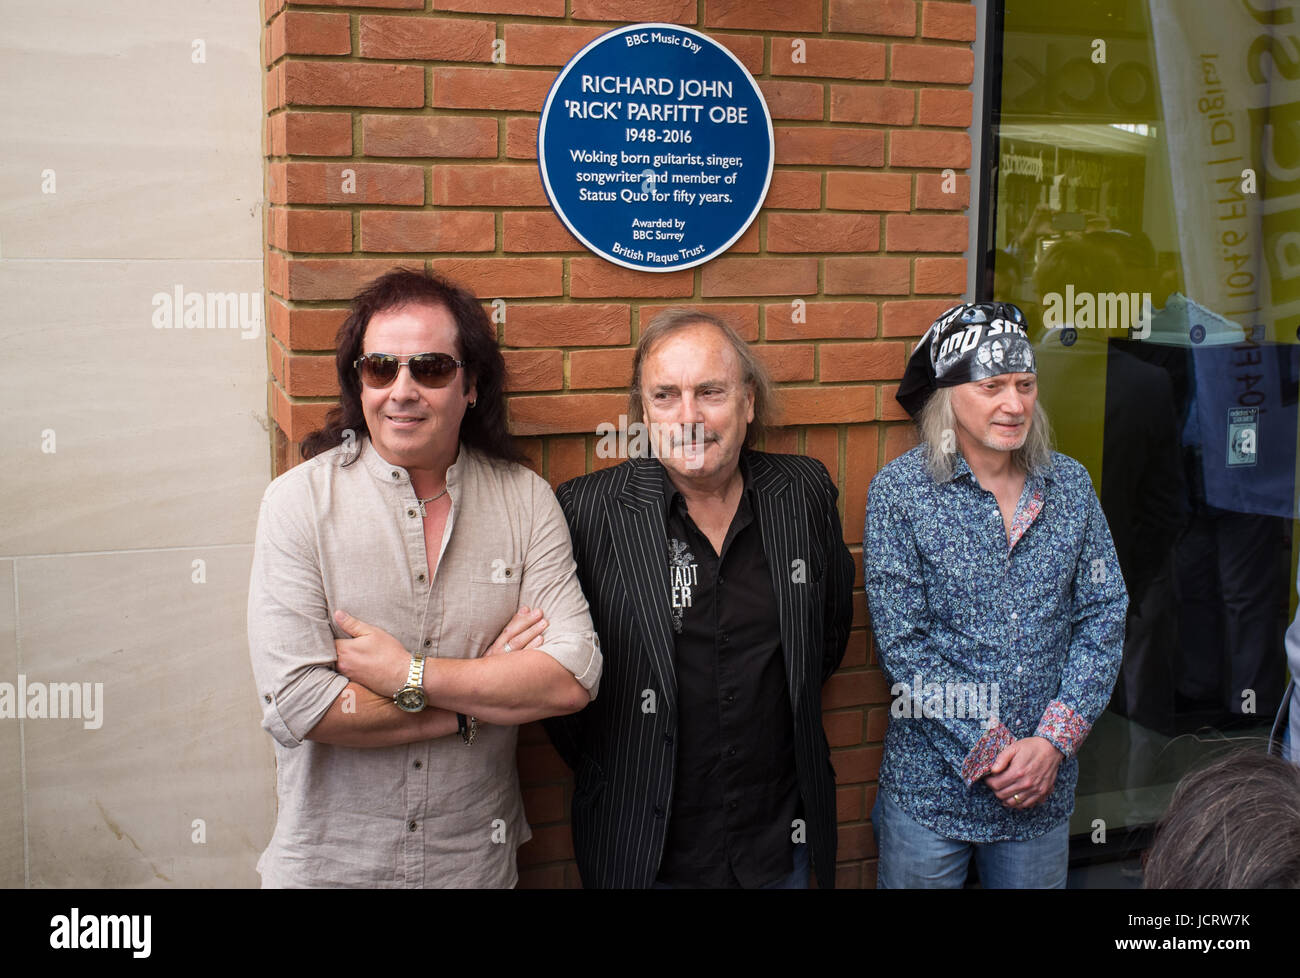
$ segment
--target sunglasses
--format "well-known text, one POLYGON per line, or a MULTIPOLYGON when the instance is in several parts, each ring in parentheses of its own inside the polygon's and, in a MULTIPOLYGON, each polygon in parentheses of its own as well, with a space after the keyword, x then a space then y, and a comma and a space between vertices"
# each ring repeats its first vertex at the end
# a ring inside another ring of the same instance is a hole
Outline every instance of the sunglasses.
POLYGON ((444 353, 428 352, 401 358, 387 353, 372 353, 363 355, 352 364, 358 371, 363 384, 370 388, 380 389, 389 387, 394 383, 403 364, 407 365, 413 380, 422 387, 435 389, 444 387, 448 384, 458 368, 467 366, 465 362, 444 353))

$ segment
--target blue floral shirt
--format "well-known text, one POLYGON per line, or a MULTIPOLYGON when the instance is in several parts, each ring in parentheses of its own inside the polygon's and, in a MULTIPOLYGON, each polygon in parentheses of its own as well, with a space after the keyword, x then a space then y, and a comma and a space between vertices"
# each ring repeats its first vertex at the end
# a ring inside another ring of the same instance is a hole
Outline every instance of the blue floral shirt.
POLYGON ((1030 839, 1045 833, 1072 813, 1078 773, 1077 750, 1109 700, 1120 665, 1128 598, 1109 530, 1085 467, 1059 452, 1043 470, 1028 475, 1008 535, 994 494, 983 488, 959 453, 950 479, 937 483, 927 470, 921 446, 883 467, 869 488, 864 541, 864 577, 879 664, 892 686, 893 699, 879 786, 919 823, 946 837, 977 842, 1030 839), (1032 809, 1005 808, 982 780, 999 753, 1016 739, 1043 736, 1064 754, 1053 793, 1032 809))

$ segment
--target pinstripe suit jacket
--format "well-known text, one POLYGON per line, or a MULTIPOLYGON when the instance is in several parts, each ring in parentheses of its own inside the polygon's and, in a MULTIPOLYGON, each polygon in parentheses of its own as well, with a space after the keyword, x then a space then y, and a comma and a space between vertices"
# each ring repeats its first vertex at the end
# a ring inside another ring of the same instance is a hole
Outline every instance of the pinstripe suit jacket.
MULTIPOLYGON (((577 777, 571 826, 579 870, 586 887, 649 887, 657 876, 673 802, 678 709, 671 624, 662 466, 656 459, 638 459, 563 483, 557 494, 571 530, 579 576, 602 645, 604 669, 599 697, 579 713, 544 721, 552 740, 577 777)), ((850 626, 853 564, 843 540, 833 484, 820 462, 799 456, 749 452, 747 457, 763 545, 779 607, 781 639, 793 714, 796 769, 815 872, 822 888, 834 887, 837 836, 833 770, 821 720, 821 686, 842 661, 850 626)))

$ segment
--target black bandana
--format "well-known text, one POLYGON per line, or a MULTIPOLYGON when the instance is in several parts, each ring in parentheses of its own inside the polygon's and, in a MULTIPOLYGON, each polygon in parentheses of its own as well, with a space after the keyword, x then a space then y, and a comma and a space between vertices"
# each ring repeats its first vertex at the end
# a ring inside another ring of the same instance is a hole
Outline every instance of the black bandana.
POLYGON ((1007 373, 1036 372, 1034 355, 1026 334, 1026 321, 1020 309, 1012 303, 966 303, 948 310, 931 325, 915 348, 907 365, 895 398, 913 418, 936 390, 1007 373))

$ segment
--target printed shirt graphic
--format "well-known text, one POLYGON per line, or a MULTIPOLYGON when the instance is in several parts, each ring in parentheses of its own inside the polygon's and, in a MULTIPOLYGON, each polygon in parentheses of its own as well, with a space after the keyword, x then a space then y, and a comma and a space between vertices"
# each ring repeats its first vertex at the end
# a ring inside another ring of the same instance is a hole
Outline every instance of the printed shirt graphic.
POLYGON ((869 488, 864 553, 866 593, 881 667, 891 683, 998 683, 999 721, 993 728, 977 717, 890 718, 880 776, 880 787, 917 821, 946 837, 981 842, 1035 838, 1061 822, 1072 810, 1078 773, 1077 750, 1109 700, 1121 660, 1127 594, 1108 527, 1086 469, 1058 452, 1046 472, 1028 476, 1008 535, 994 495, 980 486, 964 459, 958 456, 951 479, 937 483, 927 472, 919 446, 883 468, 869 488), (1019 738, 1042 736, 1064 753, 1053 792, 1041 804, 1026 810, 1006 809, 982 780, 1000 751, 1019 738))
POLYGON ((687 543, 671 538, 668 541, 668 561, 670 580, 670 599, 671 617, 674 633, 681 635, 684 611, 692 606, 692 590, 699 585, 698 564, 687 543))

